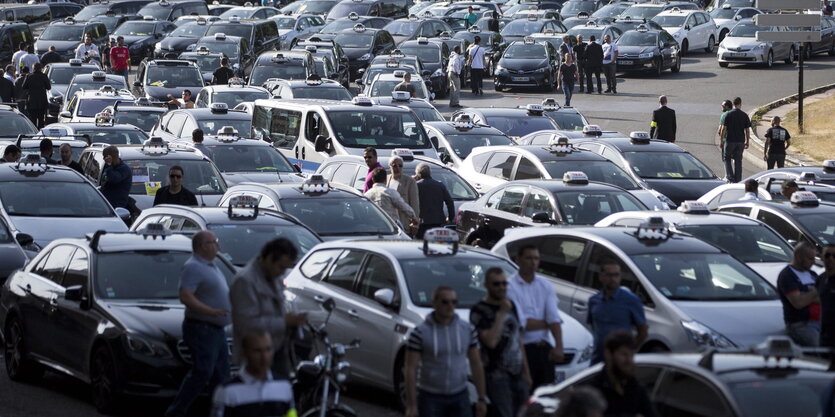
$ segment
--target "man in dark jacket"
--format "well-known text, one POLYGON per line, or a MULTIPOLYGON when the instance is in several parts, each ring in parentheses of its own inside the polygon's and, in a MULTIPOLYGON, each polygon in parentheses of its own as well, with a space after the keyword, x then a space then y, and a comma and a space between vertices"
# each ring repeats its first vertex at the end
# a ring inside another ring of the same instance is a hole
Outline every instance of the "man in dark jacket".
POLYGON ((14 83, 5 77, 0 77, 0 102, 5 103, 12 103, 15 97, 14 92, 14 83))
POLYGON ((169 169, 169 185, 160 188, 156 193, 153 205, 166 204, 172 204, 188 206, 197 206, 198 202, 194 194, 183 186, 184 176, 184 171, 181 166, 175 165, 169 169))
POLYGON ((27 109, 30 120, 40 129, 44 127, 45 123, 45 118, 49 103, 47 93, 51 88, 51 84, 48 77, 42 71, 43 65, 40 63, 36 63, 32 74, 27 77, 23 84, 23 89, 28 91, 28 98, 27 109))
POLYGON ((590 385, 602 393, 608 406, 604 414, 606 416, 633 417, 631 416, 655 417, 659 415, 651 401, 646 390, 634 375, 634 358, 636 346, 636 342, 631 332, 624 330, 615 330, 607 336, 604 347, 605 365, 599 374, 590 381, 590 385))
POLYGON ((53 143, 49 138, 45 138, 40 141, 39 146, 40 157, 44 159, 47 164, 53 165, 57 165, 59 162, 52 158, 54 151, 53 143))
POLYGON ((585 80, 586 56, 586 52, 587 44, 583 42, 583 38, 582 35, 577 35, 577 44, 573 47, 573 51, 575 56, 577 67, 577 76, 579 83, 579 93, 584 91, 585 80))
POLYGON ((417 238, 422 239, 425 232, 430 229, 437 227, 442 227, 446 224, 455 222, 455 209, 454 202, 445 185, 439 181, 435 180, 431 178, 431 169, 429 165, 425 163, 420 163, 416 168, 417 177, 419 178, 417 182, 418 190, 418 200, 420 203, 420 217, 421 222, 418 229, 417 238), (448 217, 444 217, 443 208, 444 203, 448 211, 448 217))
POLYGON ((660 107, 653 111, 650 134, 652 138, 664 140, 670 142, 675 142, 676 136, 676 118, 675 111, 667 107, 667 97, 663 95, 659 97, 660 107))
POLYGON ((18 110, 25 115, 28 115, 27 110, 27 100, 28 96, 27 92, 23 88, 24 83, 29 74, 29 69, 25 67, 20 69, 20 74, 14 83, 14 94, 17 105, 18 110))
POLYGON ((40 61, 44 66, 53 63, 62 61, 61 55, 57 53, 54 45, 50 45, 48 51, 41 55, 40 61))
POLYGON ((603 57, 603 50, 601 45, 595 42, 595 36, 591 35, 589 44, 586 45, 585 52, 586 62, 585 69, 587 80, 587 93, 593 93, 592 74, 595 74, 597 79, 597 89, 599 94, 602 94, 602 87, 601 76, 603 57))
POLYGON ((103 150, 106 165, 103 171, 100 190, 103 195, 114 208, 120 207, 124 208, 128 208, 130 190, 132 183, 132 170, 120 159, 118 147, 110 145, 103 150))

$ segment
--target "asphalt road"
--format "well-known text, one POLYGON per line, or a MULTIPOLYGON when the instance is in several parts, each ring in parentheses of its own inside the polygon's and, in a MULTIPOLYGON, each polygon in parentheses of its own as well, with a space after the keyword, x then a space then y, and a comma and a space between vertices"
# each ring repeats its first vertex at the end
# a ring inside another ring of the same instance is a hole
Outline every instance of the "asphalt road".
MULTIPOLYGON (((769 70, 753 67, 736 66, 731 68, 719 68, 714 54, 691 54, 683 60, 682 71, 678 74, 665 73, 660 79, 647 75, 619 76, 618 95, 576 94, 572 102, 592 123, 599 124, 603 129, 626 132, 649 129, 650 114, 657 105, 657 97, 663 94, 668 96, 671 108, 676 110, 678 117, 678 143, 697 156, 722 177, 724 171, 717 148, 715 130, 722 100, 739 96, 743 98, 743 108, 747 110, 797 92, 797 70, 795 65, 779 64, 769 70)), ((0 417, 24 416, 51 417, 87 417, 97 413, 89 402, 89 388, 68 377, 50 374, 38 385, 13 383, 6 377, 4 368, 0 377, 0 417)), ((494 92, 491 81, 485 81, 484 96, 476 97, 467 92, 462 94, 461 103, 466 106, 487 107, 507 107, 539 102, 545 97, 556 97, 562 103, 562 93, 554 92, 545 94, 533 91, 494 92)), ((401 415, 393 409, 391 396, 382 391, 366 387, 350 386, 345 401, 365 417, 386 417, 401 415)), ((805 89, 835 83, 835 58, 819 55, 805 66, 805 89)), ((160 416, 168 402, 160 400, 137 399, 128 401, 125 416, 160 416)), ((449 116, 450 110, 445 99, 436 103, 439 110, 449 116)), ((206 415, 205 402, 194 410, 194 415, 206 415)), ((753 173, 754 169, 746 166, 746 171, 753 173)))

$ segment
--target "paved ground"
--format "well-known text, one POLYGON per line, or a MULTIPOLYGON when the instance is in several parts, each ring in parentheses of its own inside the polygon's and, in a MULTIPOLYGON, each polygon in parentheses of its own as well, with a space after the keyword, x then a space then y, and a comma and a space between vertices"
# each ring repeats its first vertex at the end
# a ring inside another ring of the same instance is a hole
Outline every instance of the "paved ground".
MULTIPOLYGON (((780 64, 769 70, 752 67, 719 68, 714 55, 696 54, 684 58, 681 72, 677 74, 666 73, 659 79, 649 76, 636 75, 619 78, 618 96, 577 94, 572 103, 592 121, 606 129, 622 131, 648 130, 651 112, 657 105, 657 97, 663 93, 669 97, 671 107, 677 111, 679 131, 677 142, 696 155, 721 176, 723 171, 717 148, 715 130, 722 100, 740 96, 744 101, 743 107, 747 110, 797 92, 796 67, 780 64)), ((97 414, 88 401, 89 393, 87 386, 69 378, 50 374, 43 383, 36 385, 14 384, 5 375, 4 369, 0 374, 0 417, 23 416, 52 417, 85 417, 97 414)), ((350 387, 346 402, 352 406, 364 417, 385 417, 401 415, 391 408, 392 398, 384 392, 366 387, 350 387)), ((485 85, 485 96, 476 98, 468 93, 462 94, 462 105, 505 107, 539 102, 546 96, 558 97, 562 103, 561 94, 556 92, 545 94, 529 91, 495 93, 489 80, 485 85)), ((835 82, 835 58, 820 56, 807 63, 805 75, 807 89, 835 82)), ((160 415, 166 404, 163 400, 134 400, 129 403, 127 415, 144 417, 160 415)), ((450 113, 446 100, 440 100, 437 107, 446 114, 450 113)), ((746 166, 746 175, 758 171, 756 167, 746 166)), ((193 415, 205 415, 204 407, 193 415)))

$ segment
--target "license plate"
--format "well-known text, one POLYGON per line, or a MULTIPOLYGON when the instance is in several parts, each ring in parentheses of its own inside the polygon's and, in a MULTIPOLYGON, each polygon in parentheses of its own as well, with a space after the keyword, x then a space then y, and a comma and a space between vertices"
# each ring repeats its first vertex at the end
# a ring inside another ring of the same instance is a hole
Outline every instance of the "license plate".
POLYGON ((748 54, 742 53, 729 53, 726 55, 733 58, 744 57, 748 54))
POLYGON ((529 77, 512 77, 512 81, 519 82, 529 81, 529 77))
POLYGON ((633 65, 634 63, 634 61, 628 60, 622 60, 618 61, 618 64, 623 65, 633 65))

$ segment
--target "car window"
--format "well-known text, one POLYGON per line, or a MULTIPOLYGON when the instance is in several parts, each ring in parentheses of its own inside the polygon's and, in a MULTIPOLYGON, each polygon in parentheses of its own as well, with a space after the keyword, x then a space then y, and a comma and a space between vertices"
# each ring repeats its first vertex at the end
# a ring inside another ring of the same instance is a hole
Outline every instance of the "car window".
POLYGON ((637 278, 633 271, 617 256, 611 250, 600 244, 595 244, 591 251, 585 274, 583 285, 598 290, 602 290, 603 288, 598 276, 601 269, 600 264, 604 259, 613 259, 617 261, 621 269, 621 286, 627 288, 640 298, 644 305, 650 307, 655 307, 647 291, 637 278))
POLYGON ((723 192, 717 197, 719 198, 715 200, 717 204, 719 204, 741 200, 740 199, 744 196, 745 192, 744 188, 738 188, 736 189, 730 189, 723 192))
POLYGON ((374 299, 374 293, 381 289, 392 289, 397 295, 397 276, 391 264, 384 258, 378 255, 370 255, 363 274, 360 279, 357 293, 362 296, 370 299, 374 299))
POLYGON ((514 180, 537 179, 543 178, 539 170, 534 163, 530 160, 526 158, 522 158, 517 168, 514 180))
MULTIPOLYGON (((344 163, 339 166, 334 173, 333 177, 333 181, 337 183, 343 184, 349 186, 355 186, 354 182, 357 169, 357 165, 350 163, 344 163)), ((359 185, 364 188, 364 178, 363 180, 363 184, 359 185)))
POLYGON ((536 213, 543 212, 547 214, 549 218, 553 218, 554 211, 551 202, 550 193, 539 189, 532 189, 525 204, 524 215, 530 218, 536 213))
POLYGON ((345 289, 349 291, 353 290, 353 283, 361 264, 365 254, 362 252, 350 250, 345 250, 339 257, 334 264, 334 266, 330 272, 322 281, 337 287, 345 289))
POLYGON ((686 26, 692 29, 694 27, 697 25, 696 19, 694 15, 691 15, 686 21, 686 26))
POLYGON ((664 382, 660 386, 660 391, 656 398, 656 406, 660 415, 667 416, 696 417, 723 417, 732 415, 724 399, 713 386, 703 379, 690 374, 678 371, 668 372, 664 382))
POLYGON ((330 250, 322 250, 312 253, 304 262, 300 267, 300 271, 305 277, 314 281, 320 281, 328 267, 337 257, 342 251, 341 249, 332 249, 330 250))
POLYGON ((587 245, 586 241, 568 237, 558 236, 545 236, 547 237, 524 239, 514 242, 508 245, 508 253, 516 254, 521 246, 533 245, 538 246, 540 253, 540 267, 539 272, 548 276, 561 279, 572 282, 577 281, 577 273, 582 256, 587 245))
POLYGON ((717 211, 722 212, 724 212, 740 214, 746 216, 750 216, 751 210, 753 210, 749 207, 726 207, 728 208, 723 208, 717 211))
POLYGON ((88 256, 84 250, 78 249, 74 253, 72 258, 69 263, 62 285, 66 288, 73 286, 80 285, 86 290, 88 281, 89 263, 88 256))
POLYGON ((50 280, 59 285, 61 285, 63 279, 64 271, 68 261, 75 250, 75 247, 68 245, 58 245, 50 253, 48 258, 40 269, 39 275, 40 275, 50 280))
POLYGON ((504 189, 502 193, 502 196, 496 208, 499 210, 518 215, 521 215, 521 205, 528 187, 526 186, 511 186, 504 189))
POLYGON ((794 226, 790 222, 771 212, 760 209, 757 215, 757 219, 772 227, 777 233, 787 240, 792 240, 796 242, 803 240, 803 234, 794 226))
POLYGON ((490 156, 493 154, 489 152, 486 152, 473 156, 472 161, 473 167, 476 172, 482 172, 485 165, 490 158, 490 156))
POLYGON ((498 152, 493 155, 487 164, 484 174, 493 177, 499 178, 505 180, 509 180, 517 157, 514 153, 498 152))

